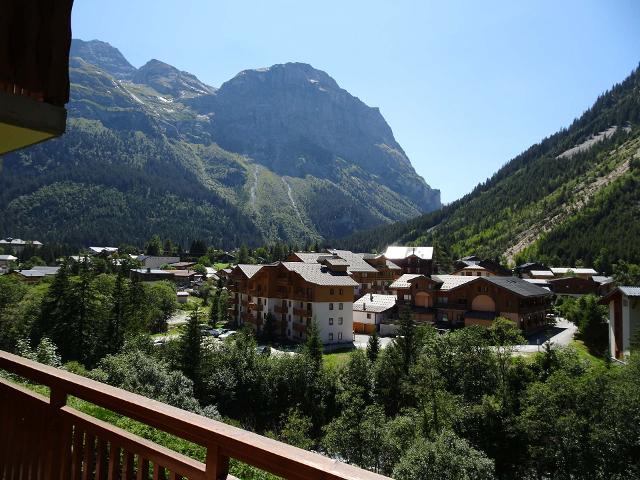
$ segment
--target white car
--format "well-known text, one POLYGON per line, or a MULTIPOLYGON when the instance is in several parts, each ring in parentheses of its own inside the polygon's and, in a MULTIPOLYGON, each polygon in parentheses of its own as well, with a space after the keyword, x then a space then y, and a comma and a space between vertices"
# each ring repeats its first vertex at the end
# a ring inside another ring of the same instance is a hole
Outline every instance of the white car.
POLYGON ((218 338, 219 339, 223 340, 237 333, 236 331, 230 330, 226 332, 219 335, 218 338))

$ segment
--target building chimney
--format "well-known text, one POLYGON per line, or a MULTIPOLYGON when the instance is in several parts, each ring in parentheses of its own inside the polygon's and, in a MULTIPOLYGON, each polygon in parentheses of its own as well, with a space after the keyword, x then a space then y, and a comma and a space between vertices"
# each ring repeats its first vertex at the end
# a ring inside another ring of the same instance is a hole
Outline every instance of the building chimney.
POLYGON ((370 293, 370 301, 374 302, 373 301, 373 293, 370 293))

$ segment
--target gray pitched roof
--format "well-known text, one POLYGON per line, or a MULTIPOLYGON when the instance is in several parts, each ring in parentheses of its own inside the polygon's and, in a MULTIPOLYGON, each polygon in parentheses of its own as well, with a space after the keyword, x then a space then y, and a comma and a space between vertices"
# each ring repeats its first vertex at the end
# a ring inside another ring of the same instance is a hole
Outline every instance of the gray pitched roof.
POLYGON ((623 293, 627 296, 634 297, 640 297, 640 286, 620 286, 619 289, 623 293))
POLYGON ((252 278, 262 267, 262 265, 246 264, 238 264, 237 266, 248 278, 252 278))
POLYGON ((609 276, 598 276, 594 275, 593 277, 592 275, 592 280, 598 283, 603 284, 607 284, 612 283, 614 282, 614 278, 609 276))
POLYGON ((378 271, 375 268, 365 261, 364 254, 359 253, 355 253, 347 250, 337 250, 333 249, 329 251, 333 254, 335 254, 346 261, 349 265, 348 269, 352 272, 370 272, 374 273, 378 271))
POLYGON ((451 275, 440 274, 438 275, 432 275, 432 279, 437 282, 441 283, 440 290, 443 291, 447 291, 465 284, 471 281, 482 277, 465 276, 451 275))
POLYGON ((375 313, 380 313, 394 307, 396 303, 396 295, 367 294, 354 302, 353 307, 353 311, 363 311, 375 313))
POLYGON ((282 265, 290 271, 297 273, 306 281, 313 284, 324 286, 341 286, 354 287, 359 285, 345 272, 332 272, 328 269, 319 263, 289 262, 282 262, 282 265))
POLYGON ((304 263, 317 263, 323 259, 332 257, 332 254, 325 253, 309 252, 297 252, 293 253, 304 263))
POLYGON ((425 277, 421 274, 403 274, 388 287, 391 289, 397 289, 410 288, 412 281, 419 277, 425 277))
POLYGON ((492 277, 477 277, 510 291, 522 297, 527 297, 544 296, 551 295, 549 291, 535 284, 516 277, 490 276, 492 277))
POLYGON ((53 275, 57 274, 60 268, 59 266, 33 266, 31 270, 41 271, 47 275, 53 275))
POLYGON ((386 262, 386 264, 387 268, 395 270, 401 270, 401 267, 391 261, 387 259, 386 262))

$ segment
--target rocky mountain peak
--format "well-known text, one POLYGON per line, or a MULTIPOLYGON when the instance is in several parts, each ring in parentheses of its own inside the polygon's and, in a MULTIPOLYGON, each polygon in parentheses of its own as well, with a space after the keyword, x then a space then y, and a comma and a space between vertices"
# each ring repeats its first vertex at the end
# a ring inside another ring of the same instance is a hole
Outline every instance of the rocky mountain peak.
POLYGON ((195 76, 187 72, 181 71, 170 65, 156 59, 152 59, 137 70, 131 79, 135 83, 144 84, 150 86, 160 93, 165 94, 180 98, 185 97, 191 97, 216 93, 216 89, 203 83, 195 76))
POLYGON ((100 68, 119 80, 129 80, 136 70, 126 59, 118 49, 105 42, 97 40, 85 41, 77 39, 73 39, 71 44, 70 53, 70 58, 79 57, 86 62, 100 68))

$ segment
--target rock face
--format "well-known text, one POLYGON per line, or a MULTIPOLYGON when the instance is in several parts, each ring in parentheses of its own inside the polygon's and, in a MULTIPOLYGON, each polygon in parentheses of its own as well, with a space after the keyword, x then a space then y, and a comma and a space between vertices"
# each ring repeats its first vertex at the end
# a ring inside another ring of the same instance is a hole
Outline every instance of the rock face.
POLYGON ((155 89, 157 92, 179 98, 199 96, 214 93, 216 89, 201 82, 193 75, 187 72, 180 71, 174 67, 155 59, 152 59, 133 74, 131 80, 135 83, 147 85, 155 89))
POLYGON ((396 192, 405 194, 424 211, 429 211, 440 207, 439 192, 431 190, 423 179, 416 174, 408 158, 395 139, 391 130, 378 109, 369 107, 343 89, 327 74, 303 63, 289 63, 256 70, 246 70, 222 85, 215 97, 214 106, 213 135, 223 148, 245 154, 282 175, 297 176, 313 175, 334 178, 335 169, 342 160, 355 164, 396 192))
POLYGON ((98 235, 101 243, 142 242, 154 232, 181 242, 200 237, 218 245, 259 244, 280 241, 300 243, 343 236, 358 230, 413 217, 440 207, 439 191, 431 189, 413 168, 378 109, 369 107, 340 87, 328 74, 300 62, 241 72, 216 90, 191 74, 155 59, 136 69, 114 48, 105 42, 73 40, 70 60, 71 96, 67 136, 5 158, 0 184, 0 233, 80 244, 98 235), (110 223, 98 226, 90 211, 70 207, 85 203, 89 194, 93 203, 102 205, 119 204, 110 223), (28 183, 19 179, 30 174, 28 183))
POLYGON ((90 41, 85 41, 74 39, 71 44, 70 57, 78 58, 107 72, 115 78, 121 80, 130 79, 133 74, 136 70, 125 58, 118 49, 114 48, 108 43, 96 40, 90 41))

